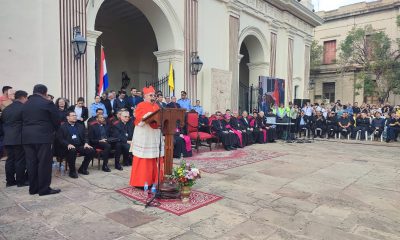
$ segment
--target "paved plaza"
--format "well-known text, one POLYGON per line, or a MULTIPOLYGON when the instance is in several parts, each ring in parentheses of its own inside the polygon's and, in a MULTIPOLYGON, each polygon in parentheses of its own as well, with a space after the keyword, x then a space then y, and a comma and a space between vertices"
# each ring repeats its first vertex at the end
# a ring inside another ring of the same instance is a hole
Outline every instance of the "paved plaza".
POLYGON ((66 176, 53 178, 52 186, 63 190, 60 194, 42 197, 28 195, 28 188, 5 187, 4 160, 0 164, 0 239, 124 239, 186 239, 190 240, 211 239, 264 239, 273 240, 328 239, 337 240, 400 239, 400 145, 396 143, 387 144, 383 143, 363 144, 354 141, 335 142, 319 141, 308 144, 289 144, 281 142, 247 147, 254 151, 269 150, 286 155, 214 173, 205 173, 193 189, 222 196, 221 200, 181 216, 177 216, 154 207, 146 209, 141 203, 133 201, 114 191, 128 185, 131 168, 127 167, 121 172, 113 169, 111 173, 105 173, 97 170, 97 162, 89 169, 90 175, 72 179, 66 176))

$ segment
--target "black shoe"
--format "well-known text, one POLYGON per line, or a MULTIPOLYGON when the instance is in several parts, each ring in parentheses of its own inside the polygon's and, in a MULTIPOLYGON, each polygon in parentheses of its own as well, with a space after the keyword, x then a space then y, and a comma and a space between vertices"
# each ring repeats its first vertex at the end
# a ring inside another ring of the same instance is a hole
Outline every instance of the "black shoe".
POLYGON ((74 171, 70 171, 69 174, 70 177, 73 178, 78 178, 78 174, 74 171))
MULTIPOLYGON (((128 161, 123 161, 122 167, 123 166, 131 166, 130 162, 128 161)), ((118 163, 120 162, 118 161, 117 161, 118 163)))
POLYGON ((6 186, 7 187, 9 187, 17 185, 17 183, 15 182, 8 183, 7 181, 6 186))
POLYGON ((118 163, 115 165, 115 169, 122 171, 123 169, 123 167, 119 164, 118 163))
POLYGON ((86 170, 84 170, 80 168, 78 171, 78 173, 85 175, 89 175, 89 172, 86 170))
POLYGON ((60 193, 62 191, 59 189, 52 189, 50 188, 47 192, 43 193, 39 193, 39 196, 43 196, 47 195, 56 194, 60 193))
POLYGON ((38 192, 29 192, 30 195, 34 195, 39 193, 38 192))
POLYGON ((232 150, 228 147, 224 147, 225 150, 229 151, 232 150))
POLYGON ((17 187, 22 187, 29 186, 29 182, 28 181, 21 183, 17 184, 17 187))
POLYGON ((104 165, 103 164, 102 171, 107 172, 111 172, 110 168, 106 165, 104 165))
POLYGON ((237 148, 233 147, 228 147, 232 150, 237 150, 237 148))

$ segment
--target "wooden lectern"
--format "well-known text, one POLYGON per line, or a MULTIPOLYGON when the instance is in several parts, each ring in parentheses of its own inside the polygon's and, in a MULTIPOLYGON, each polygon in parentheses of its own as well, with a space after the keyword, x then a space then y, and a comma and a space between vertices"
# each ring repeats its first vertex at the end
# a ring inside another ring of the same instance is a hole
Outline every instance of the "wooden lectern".
POLYGON ((148 124, 152 123, 156 123, 159 127, 165 136, 165 144, 164 171, 165 175, 169 175, 172 173, 173 159, 173 138, 176 131, 177 122, 179 119, 182 128, 184 124, 184 118, 186 109, 169 108, 163 108, 154 112, 150 115, 146 117, 146 118, 142 120, 148 124))

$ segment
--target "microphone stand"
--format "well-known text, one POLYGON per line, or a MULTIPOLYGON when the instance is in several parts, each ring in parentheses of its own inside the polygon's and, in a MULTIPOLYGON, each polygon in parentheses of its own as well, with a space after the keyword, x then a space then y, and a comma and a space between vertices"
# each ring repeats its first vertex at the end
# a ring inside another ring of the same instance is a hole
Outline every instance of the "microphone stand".
MULTIPOLYGON (((161 122, 160 126, 159 145, 159 149, 158 164, 158 168, 157 185, 156 192, 149 201, 146 202, 145 208, 149 207, 153 201, 155 201, 155 199, 160 199, 161 197, 160 184, 160 180, 161 162, 161 158, 162 142, 163 130, 164 126, 163 119, 164 107, 162 107, 160 108, 161 112, 161 122)), ((160 204, 160 202, 156 202, 155 203, 158 207, 160 204)))

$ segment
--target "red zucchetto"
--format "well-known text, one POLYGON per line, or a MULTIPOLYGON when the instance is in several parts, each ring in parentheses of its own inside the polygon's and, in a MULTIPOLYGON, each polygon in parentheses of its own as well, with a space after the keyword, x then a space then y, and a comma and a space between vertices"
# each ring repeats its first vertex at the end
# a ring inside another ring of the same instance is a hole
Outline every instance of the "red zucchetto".
POLYGON ((143 94, 146 95, 151 93, 155 93, 155 88, 154 90, 153 86, 151 86, 143 88, 143 94))

